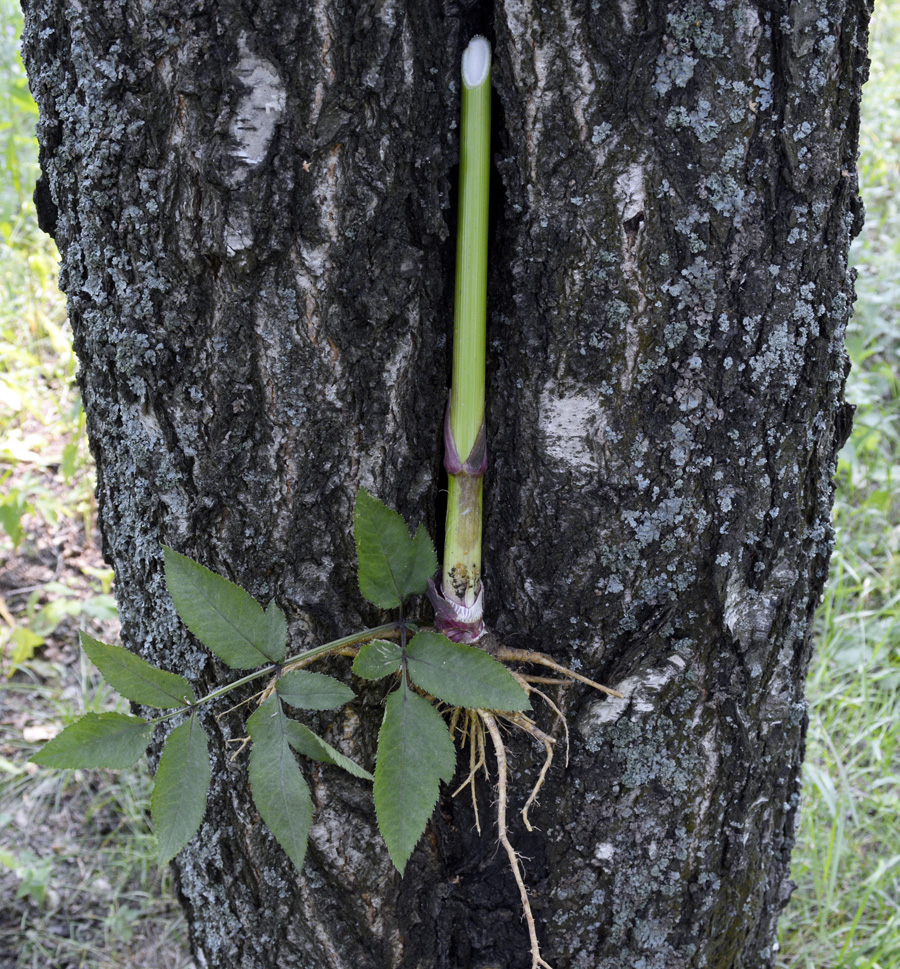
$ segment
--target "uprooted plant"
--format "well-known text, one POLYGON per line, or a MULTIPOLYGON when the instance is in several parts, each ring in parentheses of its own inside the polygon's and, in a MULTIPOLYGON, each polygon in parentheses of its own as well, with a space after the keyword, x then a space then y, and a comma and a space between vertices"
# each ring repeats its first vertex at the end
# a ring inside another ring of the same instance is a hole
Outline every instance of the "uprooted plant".
MULTIPOLYGON (((442 782, 450 783, 456 771, 455 737, 469 749, 468 774, 453 796, 470 787, 479 831, 475 778, 487 765, 487 737, 495 754, 497 777, 496 829, 515 877, 529 934, 533 969, 544 965, 519 858, 507 834, 507 754, 500 726, 503 722, 525 732, 544 745, 545 761, 521 813, 526 829, 532 830, 528 815, 551 767, 558 725, 568 734, 562 711, 541 686, 579 681, 614 696, 622 695, 558 664, 543 653, 506 648, 484 629, 481 549, 483 476, 487 466, 485 427, 485 340, 490 104, 490 46, 484 38, 475 38, 463 54, 460 215, 452 385, 444 433, 449 489, 444 560, 439 588, 432 580, 439 568, 432 541, 421 524, 412 538, 404 520, 361 488, 353 515, 360 593, 380 610, 397 610, 396 620, 288 656, 288 624, 283 610, 273 601, 264 609, 243 589, 170 548, 163 548, 166 584, 179 617, 194 636, 231 669, 250 672, 198 698, 186 677, 157 668, 123 647, 105 644, 82 633, 81 644, 108 684, 133 703, 163 713, 145 717, 116 713, 86 714, 34 755, 34 763, 61 768, 128 768, 141 757, 159 724, 174 723, 161 752, 151 802, 160 865, 169 861, 193 838, 204 818, 211 773, 207 733, 201 722, 206 709, 238 689, 257 681, 263 688, 237 705, 255 703, 235 758, 249 745, 248 782, 260 816, 298 869, 303 865, 313 811, 311 795, 293 751, 373 782, 376 819, 393 862, 401 875, 434 810, 442 782), (304 668, 326 654, 353 657, 352 672, 364 680, 388 680, 392 683, 379 733, 373 776, 285 710, 335 710, 354 700, 354 691, 337 679, 304 668), (403 613, 408 598, 427 592, 435 611, 434 629, 409 621, 403 613), (528 714, 533 696, 545 702, 555 720, 545 731, 528 714), (558 676, 528 675, 507 668, 506 663, 541 665, 558 676)), ((218 719, 238 708, 230 707, 215 714, 218 719)))
MULTIPOLYGON (((562 674, 559 684, 575 678, 607 693, 619 695, 535 652, 506 649, 487 636, 493 656, 484 649, 457 641, 405 619, 402 608, 410 596, 423 593, 438 567, 433 545, 421 524, 412 538, 404 520, 362 489, 357 496, 354 527, 360 590, 366 599, 383 610, 397 609, 398 619, 289 656, 286 615, 273 600, 265 610, 245 590, 172 549, 164 548, 166 584, 178 614, 188 630, 230 669, 250 672, 198 698, 186 677, 159 669, 123 647, 100 642, 82 632, 81 645, 108 684, 131 702, 162 713, 143 717, 119 713, 88 713, 67 727, 31 758, 36 764, 58 768, 129 768, 143 755, 158 724, 174 722, 160 756, 150 803, 161 865, 167 863, 194 837, 204 817, 211 775, 207 733, 200 720, 205 709, 248 683, 260 682, 262 689, 237 705, 257 704, 246 724, 247 733, 234 757, 249 746, 248 772, 252 795, 261 817, 297 868, 302 866, 313 815, 311 795, 292 751, 372 781, 377 823, 393 862, 401 875, 437 804, 441 782, 450 782, 456 771, 455 736, 470 747, 469 773, 455 793, 471 786, 474 801, 476 773, 486 767, 485 736, 489 736, 497 759, 497 834, 510 860, 528 925, 535 965, 543 965, 520 863, 507 835, 507 752, 497 723, 507 722, 541 741, 548 756, 521 814, 530 831, 528 814, 549 769, 556 740, 528 717, 531 694, 541 697, 563 724, 560 708, 537 686, 549 678, 512 672, 501 661, 538 664, 562 674), (287 713, 285 707, 316 711, 338 709, 354 699, 354 691, 334 677, 304 669, 327 654, 353 657, 352 672, 369 682, 388 678, 397 685, 387 697, 372 774, 287 713)), ((216 715, 217 719, 237 709, 228 706, 216 715)))

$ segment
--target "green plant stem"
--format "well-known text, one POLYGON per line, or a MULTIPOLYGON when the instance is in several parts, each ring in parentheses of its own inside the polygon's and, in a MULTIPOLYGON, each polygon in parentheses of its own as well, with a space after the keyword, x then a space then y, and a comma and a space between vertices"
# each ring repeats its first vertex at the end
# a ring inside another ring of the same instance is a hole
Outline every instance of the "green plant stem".
POLYGON ((181 713, 186 709, 193 709, 217 699, 246 684, 276 673, 279 669, 283 670, 298 662, 309 660, 343 648, 400 632, 404 633, 409 624, 402 620, 399 620, 361 631, 303 652, 288 658, 281 664, 270 664, 219 688, 200 698, 193 703, 167 712, 149 722, 155 723, 164 722, 181 713))
POLYGON ((477 607, 480 632, 482 508, 482 485, 484 446, 487 264, 491 94, 489 45, 483 38, 475 37, 462 57, 462 110, 460 144, 460 193, 456 275, 452 383, 445 445, 447 449, 445 461, 449 476, 442 586, 443 598, 469 610, 477 607))
POLYGON ((489 47, 483 38, 475 38, 464 56, 478 43, 487 47, 488 66, 480 83, 473 87, 467 83, 465 68, 462 75, 459 200, 453 353, 453 372, 450 401, 450 423, 458 452, 462 461, 471 453, 484 420, 485 404, 486 312, 491 93, 489 47))
POLYGON ((361 631, 311 649, 285 660, 281 665, 283 670, 300 661, 307 661, 314 658, 343 648, 370 641, 381 637, 399 633, 408 628, 413 628, 413 624, 401 619, 361 631))

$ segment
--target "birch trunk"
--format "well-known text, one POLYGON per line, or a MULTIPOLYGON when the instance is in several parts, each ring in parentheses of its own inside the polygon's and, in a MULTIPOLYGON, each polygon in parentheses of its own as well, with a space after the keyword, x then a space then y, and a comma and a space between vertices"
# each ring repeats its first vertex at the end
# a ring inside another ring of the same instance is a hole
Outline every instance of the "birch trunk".
MULTIPOLYGON (((510 832, 524 857, 545 957, 559 969, 761 969, 772 966, 776 919, 786 901, 806 720, 804 693, 812 618, 828 569, 835 456, 849 429, 842 339, 853 296, 846 251, 862 219, 855 172, 859 95, 864 76, 868 0, 650 0, 468 3, 125 0, 87 5, 26 0, 25 58, 41 113, 41 219, 59 243, 97 474, 104 553, 113 567, 126 645, 209 688, 226 672, 180 629, 163 586, 160 543, 168 544, 286 608, 294 645, 313 644, 379 620, 357 591, 350 514, 360 485, 433 531, 442 483, 440 441, 448 378, 454 248, 459 54, 475 31, 495 42, 495 178, 490 279, 488 422, 491 462, 485 487, 486 621, 508 646, 540 649, 627 694, 620 702, 575 685, 562 700, 572 733, 570 766, 554 765, 533 818, 539 832, 510 832)), ((530 964, 516 887, 490 831, 478 837, 467 799, 445 799, 401 882, 377 836, 368 786, 325 767, 308 771, 318 809, 305 871, 299 876, 261 825, 248 794, 245 757, 230 760, 246 711, 206 722, 215 739, 213 792, 202 832, 174 864, 198 965, 220 969, 480 969, 530 964)), ((319 723, 333 742, 371 764, 383 696, 373 689, 346 715, 319 723)), ((524 802, 541 761, 531 744, 511 737, 512 804, 524 802)))

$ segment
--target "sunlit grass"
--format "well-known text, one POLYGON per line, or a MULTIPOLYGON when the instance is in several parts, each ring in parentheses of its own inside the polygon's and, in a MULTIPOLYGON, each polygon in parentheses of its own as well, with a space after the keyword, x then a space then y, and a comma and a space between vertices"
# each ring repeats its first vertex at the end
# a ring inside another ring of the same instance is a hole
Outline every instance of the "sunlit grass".
POLYGON ((798 887, 781 923, 781 966, 802 969, 895 969, 900 961, 900 595, 900 272, 900 2, 884 0, 876 5, 870 48, 873 69, 864 97, 860 166, 862 190, 867 210, 866 227, 852 250, 858 273, 856 310, 846 340, 853 364, 846 397, 857 406, 853 435, 840 456, 835 520, 837 539, 829 583, 819 615, 817 653, 809 679, 810 723, 802 809, 792 869, 798 887))

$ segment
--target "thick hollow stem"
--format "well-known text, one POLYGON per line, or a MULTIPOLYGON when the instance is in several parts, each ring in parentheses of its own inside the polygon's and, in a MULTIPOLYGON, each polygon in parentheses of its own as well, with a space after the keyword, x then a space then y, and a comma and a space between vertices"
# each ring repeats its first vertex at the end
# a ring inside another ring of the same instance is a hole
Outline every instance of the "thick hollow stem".
MULTIPOLYGON (((462 109, 460 151, 460 198, 456 277, 452 384, 445 430, 445 466, 448 472, 448 504, 441 592, 450 607, 452 623, 441 630, 461 641, 475 640, 482 630, 481 581, 482 481, 487 460, 484 434, 486 330, 487 245, 490 147, 491 57, 490 44, 482 37, 473 38, 462 57, 462 109)), ((437 625, 442 628, 441 612, 438 608, 437 625)))
POLYGON ((450 403, 450 423, 458 453, 464 462, 474 446, 484 418, 486 337, 487 245, 489 182, 491 88, 490 77, 490 45, 483 37, 475 37, 469 45, 462 58, 462 107, 460 153, 460 199, 457 253, 452 381, 450 403))

